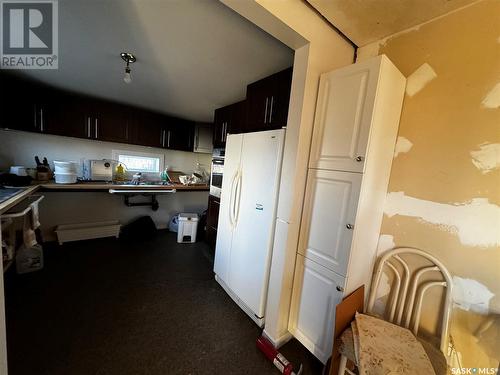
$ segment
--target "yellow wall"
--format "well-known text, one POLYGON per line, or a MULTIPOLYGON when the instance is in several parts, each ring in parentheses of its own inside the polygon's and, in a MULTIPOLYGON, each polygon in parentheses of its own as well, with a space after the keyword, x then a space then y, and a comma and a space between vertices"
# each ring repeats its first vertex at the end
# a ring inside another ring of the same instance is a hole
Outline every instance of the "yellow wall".
POLYGON ((385 235, 378 247, 411 246, 427 250, 443 261, 454 277, 455 301, 452 318, 451 331, 457 350, 462 354, 462 367, 497 367, 500 359, 500 258, 500 174, 499 168, 500 118, 500 0, 485 0, 405 32, 359 49, 359 59, 382 53, 386 54, 409 80, 401 118, 399 135, 412 143, 394 158, 384 220, 381 233, 385 235), (495 320, 487 336, 496 330, 497 337, 484 337, 478 342, 474 335, 480 324, 489 318, 495 320), (495 340, 497 359, 491 359, 495 340), (413 75, 420 66, 429 64, 413 75), (491 344, 482 346, 488 339, 491 344))

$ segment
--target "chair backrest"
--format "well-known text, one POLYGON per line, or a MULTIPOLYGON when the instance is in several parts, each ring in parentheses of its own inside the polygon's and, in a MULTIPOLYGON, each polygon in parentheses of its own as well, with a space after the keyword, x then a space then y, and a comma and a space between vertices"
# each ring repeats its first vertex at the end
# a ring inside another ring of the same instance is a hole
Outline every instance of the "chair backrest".
MULTIPOLYGON (((436 286, 445 288, 443 295, 444 303, 442 311, 440 337, 440 348, 443 353, 447 353, 449 323, 451 307, 452 285, 451 275, 443 264, 433 256, 422 250, 414 248, 401 247, 387 251, 380 257, 373 278, 366 312, 371 313, 373 310, 382 273, 387 269, 394 274, 391 295, 387 303, 388 313, 386 320, 409 329, 417 336, 419 329, 424 298, 429 289, 436 286), (407 255, 411 256, 414 261, 416 256, 418 267, 410 267, 407 255)), ((435 300, 431 304, 436 305, 435 300)))

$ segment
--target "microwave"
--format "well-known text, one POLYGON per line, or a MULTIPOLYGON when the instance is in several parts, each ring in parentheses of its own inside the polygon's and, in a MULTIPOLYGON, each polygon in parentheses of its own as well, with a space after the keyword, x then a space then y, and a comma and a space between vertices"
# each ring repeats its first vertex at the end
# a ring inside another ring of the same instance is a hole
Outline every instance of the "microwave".
POLYGON ((101 160, 84 160, 83 165, 83 179, 89 181, 104 181, 108 182, 113 180, 113 172, 116 162, 111 160, 103 159, 101 160))

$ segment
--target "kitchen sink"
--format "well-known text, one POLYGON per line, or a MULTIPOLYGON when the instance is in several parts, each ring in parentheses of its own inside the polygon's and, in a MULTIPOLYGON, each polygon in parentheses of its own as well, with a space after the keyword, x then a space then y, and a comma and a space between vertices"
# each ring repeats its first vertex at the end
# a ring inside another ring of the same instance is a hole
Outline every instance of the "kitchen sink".
POLYGON ((0 203, 1 203, 7 200, 20 193, 25 189, 21 188, 17 188, 1 187, 0 185, 0 203))
POLYGON ((140 184, 135 184, 130 181, 126 181, 122 182, 115 182, 111 183, 114 185, 127 186, 167 186, 171 185, 171 183, 162 181, 145 181, 138 183, 140 184))

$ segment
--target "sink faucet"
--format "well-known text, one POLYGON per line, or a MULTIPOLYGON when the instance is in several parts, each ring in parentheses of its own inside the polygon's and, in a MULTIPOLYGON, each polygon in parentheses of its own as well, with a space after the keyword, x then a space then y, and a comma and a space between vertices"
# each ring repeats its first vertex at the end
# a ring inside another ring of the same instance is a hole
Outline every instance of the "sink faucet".
POLYGON ((140 172, 136 172, 132 177, 132 184, 135 185, 139 185, 142 181, 142 173, 140 172))

